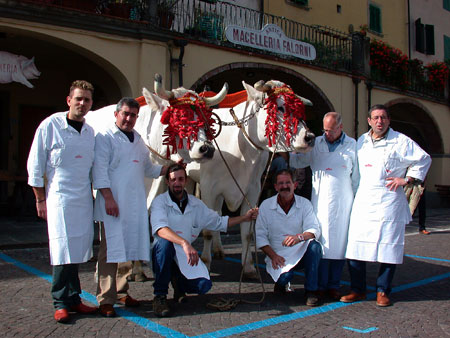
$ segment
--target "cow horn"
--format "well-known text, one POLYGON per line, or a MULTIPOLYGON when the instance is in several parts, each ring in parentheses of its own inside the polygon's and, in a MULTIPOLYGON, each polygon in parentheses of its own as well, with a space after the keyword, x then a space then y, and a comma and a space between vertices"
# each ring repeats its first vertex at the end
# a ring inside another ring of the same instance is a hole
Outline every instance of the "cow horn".
POLYGON ((165 90, 162 83, 162 76, 159 74, 155 74, 154 87, 155 92, 159 97, 164 99, 169 100, 174 98, 174 96, 173 92, 165 90))
POLYGON ((211 107, 217 105, 222 101, 223 101, 225 97, 227 94, 229 87, 227 83, 224 83, 224 85, 220 92, 216 95, 213 97, 207 97, 203 98, 204 101, 207 107, 211 107))
POLYGON ((267 92, 271 90, 272 88, 273 87, 269 84, 270 82, 270 81, 267 83, 266 84, 264 80, 261 80, 256 83, 255 82, 254 88, 259 91, 262 92, 267 92))
POLYGON ((297 98, 301 100, 302 101, 304 105, 311 106, 313 106, 313 104, 310 100, 300 96, 296 94, 295 94, 297 98))

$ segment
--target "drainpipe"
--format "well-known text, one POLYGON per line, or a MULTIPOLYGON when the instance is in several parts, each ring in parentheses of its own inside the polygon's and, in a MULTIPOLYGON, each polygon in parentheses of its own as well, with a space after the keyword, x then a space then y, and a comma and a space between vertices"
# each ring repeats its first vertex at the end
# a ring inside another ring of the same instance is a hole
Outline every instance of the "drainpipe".
POLYGON ((183 86, 183 59, 185 50, 185 46, 188 44, 188 40, 173 40, 173 45, 180 48, 179 58, 173 58, 172 55, 172 51, 170 47, 169 46, 170 62, 170 87, 173 88, 172 81, 172 65, 176 65, 178 69, 178 85, 179 87, 183 86))
POLYGON ((408 25, 408 56, 410 60, 411 58, 411 34, 410 17, 410 0, 407 1, 407 5, 408 21, 407 19, 408 25))
POLYGON ((366 81, 366 85, 368 92, 368 112, 372 106, 371 99, 371 92, 373 88, 373 83, 369 81, 366 81))
POLYGON ((354 84, 355 88, 355 100, 354 105, 355 103, 354 118, 354 138, 357 139, 358 137, 358 132, 359 120, 358 116, 359 112, 358 105, 359 99, 358 86, 361 81, 359 78, 353 77, 352 80, 354 84))
POLYGON ((261 26, 260 28, 262 29, 264 25, 264 1, 266 0, 260 0, 260 22, 261 26))

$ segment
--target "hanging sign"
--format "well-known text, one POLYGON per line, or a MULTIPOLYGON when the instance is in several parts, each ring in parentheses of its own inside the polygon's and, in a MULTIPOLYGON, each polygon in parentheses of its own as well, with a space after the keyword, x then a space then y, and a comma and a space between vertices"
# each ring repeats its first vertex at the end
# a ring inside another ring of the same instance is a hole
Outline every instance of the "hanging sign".
POLYGON ((269 51, 275 53, 287 55, 307 60, 314 60, 316 57, 316 51, 314 45, 297 40, 288 38, 279 26, 272 24, 266 24, 262 30, 255 30, 234 25, 227 26, 225 32, 227 39, 231 42, 236 44, 269 51))
POLYGON ((34 57, 31 59, 26 58, 25 56, 17 55, 4 51, 0 51, 0 83, 18 82, 30 88, 35 87, 27 80, 32 79, 36 79, 40 76, 41 72, 38 71, 34 63, 34 57))

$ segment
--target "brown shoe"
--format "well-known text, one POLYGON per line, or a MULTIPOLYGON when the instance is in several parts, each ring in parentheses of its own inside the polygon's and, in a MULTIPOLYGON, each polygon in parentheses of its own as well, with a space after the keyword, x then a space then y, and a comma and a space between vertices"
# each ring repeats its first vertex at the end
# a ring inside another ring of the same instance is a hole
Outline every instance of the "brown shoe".
POLYGON ((377 292, 377 300, 376 302, 377 306, 383 307, 390 306, 391 304, 390 300, 386 294, 385 292, 377 292))
POLYGON ((109 304, 102 304, 104 305, 100 305, 99 308, 101 315, 105 317, 115 317, 116 315, 116 313, 113 307, 113 305, 109 304))
POLYGON ((123 297, 119 299, 118 299, 117 303, 124 305, 127 307, 138 307, 140 304, 141 303, 137 300, 128 295, 123 297))
POLYGON ((338 301, 341 297, 341 295, 338 289, 328 289, 327 292, 327 294, 330 299, 338 301))
POLYGON ((306 291, 305 294, 306 301, 305 302, 307 306, 309 306, 314 307, 319 305, 320 303, 320 299, 316 291, 310 292, 312 291, 306 291))
POLYGON ((432 232, 425 230, 427 229, 422 229, 424 230, 419 230, 419 234, 428 235, 432 232))
POLYGON ((164 295, 157 295, 154 297, 153 304, 153 310, 155 315, 159 317, 167 317, 171 315, 171 311, 169 306, 167 302, 167 297, 164 295))
POLYGON ((97 312, 97 307, 91 307, 86 305, 82 303, 80 303, 76 305, 71 307, 71 311, 72 311, 83 314, 92 314, 97 312))
POLYGON ((347 295, 340 298, 340 301, 346 303, 352 303, 358 301, 360 301, 366 299, 366 294, 364 293, 357 293, 353 291, 351 291, 350 294, 347 295))
POLYGON ((54 315, 54 319, 59 323, 66 323, 69 321, 70 317, 67 309, 63 308, 64 309, 59 309, 55 311, 54 315))

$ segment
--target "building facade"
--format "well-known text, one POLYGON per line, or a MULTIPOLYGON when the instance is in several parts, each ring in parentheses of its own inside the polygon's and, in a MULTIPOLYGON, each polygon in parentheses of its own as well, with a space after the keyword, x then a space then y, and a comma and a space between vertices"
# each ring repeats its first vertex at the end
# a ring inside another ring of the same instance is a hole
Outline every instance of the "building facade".
MULTIPOLYGON (((445 173, 450 169, 450 134, 445 126, 450 126, 450 113, 448 97, 448 79, 443 89, 435 90, 416 84, 400 88, 372 74, 370 66, 370 38, 380 40, 408 53, 410 42, 408 26, 408 3, 414 1, 359 1, 343 0, 338 4, 323 0, 281 0, 203 1, 199 0, 135 1, 58 0, 24 1, 0 0, 0 51, 32 59, 41 76, 29 80, 35 88, 29 88, 18 82, 0 83, 1 132, 0 203, 4 206, 18 200, 25 194, 26 160, 35 129, 41 120, 54 112, 66 110, 65 98, 70 84, 74 79, 86 79, 95 85, 94 109, 115 103, 123 96, 140 96, 143 86, 152 90, 154 75, 160 72, 168 89, 183 86, 201 93, 206 87, 217 92, 227 81, 231 92, 243 91, 242 80, 252 85, 259 80, 276 79, 289 84, 296 93, 311 100, 314 105, 307 108, 307 123, 317 135, 321 133, 322 116, 329 111, 337 111, 343 114, 345 132, 356 138, 368 130, 367 111, 370 104, 381 103, 391 107, 393 128, 410 135, 432 155, 433 163, 427 182, 430 203, 437 206, 447 202, 437 192, 435 185, 450 185, 450 178, 445 173), (279 39, 281 43, 279 50, 274 39, 279 39)), ((410 14, 410 28, 415 16, 410 14)))

